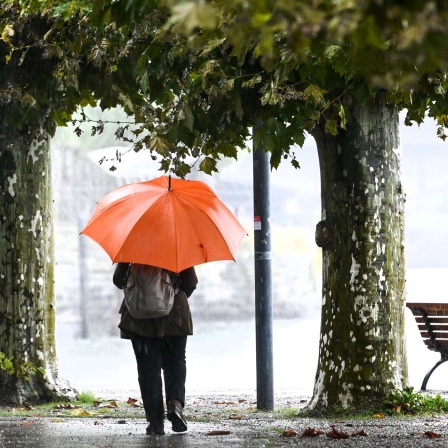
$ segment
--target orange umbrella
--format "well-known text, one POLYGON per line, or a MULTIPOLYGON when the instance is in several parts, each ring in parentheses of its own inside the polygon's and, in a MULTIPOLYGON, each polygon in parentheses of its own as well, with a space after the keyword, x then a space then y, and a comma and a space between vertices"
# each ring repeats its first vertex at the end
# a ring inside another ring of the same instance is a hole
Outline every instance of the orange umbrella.
POLYGON ((109 255, 114 262, 131 262, 152 265, 165 268, 171 271, 179 272, 189 267, 217 260, 235 260, 235 254, 242 237, 247 234, 233 214, 218 198, 211 188, 201 181, 182 180, 166 176, 162 176, 150 181, 125 185, 114 190, 100 200, 86 226, 81 233, 88 236, 98 243, 109 255))

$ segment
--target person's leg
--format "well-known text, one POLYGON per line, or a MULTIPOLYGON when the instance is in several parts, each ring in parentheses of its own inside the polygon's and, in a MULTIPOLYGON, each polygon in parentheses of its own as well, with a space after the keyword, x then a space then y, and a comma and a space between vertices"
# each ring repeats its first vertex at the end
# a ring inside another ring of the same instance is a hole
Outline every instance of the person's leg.
POLYGON ((162 338, 148 338, 137 336, 132 338, 132 342, 137 362, 138 378, 147 421, 151 424, 148 427, 147 432, 153 434, 163 434, 164 409, 161 373, 162 363, 162 338))
POLYGON ((186 350, 187 336, 165 336, 163 339, 163 357, 162 366, 164 374, 166 400, 167 402, 173 399, 179 400, 184 406, 185 398, 186 364, 186 350))
POLYGON ((162 366, 164 374, 165 386, 165 391, 167 407, 167 417, 172 423, 172 429, 176 432, 182 432, 187 430, 187 424, 182 412, 185 401, 186 362, 186 348, 187 336, 167 336, 163 338, 163 361, 162 366))

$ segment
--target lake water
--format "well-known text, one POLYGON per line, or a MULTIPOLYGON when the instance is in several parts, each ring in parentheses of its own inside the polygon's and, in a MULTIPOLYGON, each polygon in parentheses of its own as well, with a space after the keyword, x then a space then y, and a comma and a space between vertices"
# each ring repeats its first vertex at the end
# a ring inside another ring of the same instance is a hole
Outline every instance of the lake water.
MULTIPOLYGON (((254 393, 256 389, 256 372, 255 325, 253 321, 228 322, 196 324, 194 336, 189 337, 187 347, 187 393, 221 393, 227 391, 234 393, 254 393)), ((138 385, 135 360, 130 342, 116 337, 110 337, 87 340, 73 339, 74 329, 72 324, 57 324, 57 345, 60 374, 80 391, 85 390, 96 392, 109 391, 138 391, 138 385)), ((276 394, 292 393, 311 397, 318 358, 318 346, 320 319, 316 317, 304 319, 274 320, 273 327, 274 384, 276 394)), ((429 369, 440 358, 438 354, 428 351, 424 345, 411 312, 406 308, 406 331, 410 385, 419 390, 424 376, 429 369)), ((429 389, 448 390, 448 362, 436 370, 428 384, 429 389)))

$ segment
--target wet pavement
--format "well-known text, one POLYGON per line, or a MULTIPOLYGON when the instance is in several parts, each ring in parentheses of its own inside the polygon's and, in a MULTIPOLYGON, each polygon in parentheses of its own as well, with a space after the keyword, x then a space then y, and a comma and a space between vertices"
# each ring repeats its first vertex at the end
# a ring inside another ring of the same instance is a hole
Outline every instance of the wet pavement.
POLYGON ((23 417, 0 417, 0 447, 55 448, 63 447, 116 448, 141 448, 145 447, 178 448, 192 448, 211 447, 221 448, 304 447, 417 448, 448 447, 448 416, 443 414, 423 417, 394 417, 355 419, 313 419, 300 417, 295 413, 300 397, 284 397, 275 404, 284 411, 276 412, 261 412, 254 409, 253 396, 214 396, 192 397, 185 410, 188 423, 188 431, 184 433, 174 433, 169 422, 165 423, 165 436, 145 435, 146 424, 141 410, 123 417, 96 416, 84 418, 56 416, 52 417, 29 416, 23 417), (287 418, 285 409, 292 404, 292 418, 287 418), (306 436, 307 431, 315 436, 306 436))
POLYGON ((286 446, 317 447, 379 447, 383 448, 412 447, 426 448, 448 446, 448 430, 446 417, 433 419, 412 418, 386 419, 380 422, 373 420, 363 420, 336 422, 321 420, 300 419, 287 422, 274 420, 257 422, 250 424, 232 423, 216 425, 194 422, 189 424, 189 430, 185 433, 174 433, 168 427, 164 436, 149 436, 145 434, 146 422, 142 420, 113 420, 103 421, 95 419, 52 419, 48 418, 28 419, 4 418, 0 420, 0 447, 52 448, 61 447, 136 448, 151 447, 182 448, 205 447, 229 448, 286 446), (303 432, 310 427, 325 433, 314 438, 302 436, 303 432), (282 432, 289 427, 298 433, 287 438, 282 432), (337 434, 347 438, 334 439, 325 434, 333 432, 332 425, 337 434), (210 435, 210 431, 221 431, 221 435, 210 435))

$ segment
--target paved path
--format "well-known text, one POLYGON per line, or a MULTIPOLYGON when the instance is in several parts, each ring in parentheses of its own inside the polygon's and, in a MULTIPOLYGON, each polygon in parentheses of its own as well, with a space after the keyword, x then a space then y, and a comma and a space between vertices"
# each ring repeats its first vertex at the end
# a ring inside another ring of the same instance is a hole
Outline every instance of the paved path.
POLYGON ((425 418, 397 418, 333 421, 321 419, 278 420, 265 413, 259 418, 255 417, 247 421, 232 421, 212 423, 190 422, 188 432, 180 434, 172 432, 167 425, 165 436, 149 436, 145 434, 146 422, 142 419, 125 419, 63 418, 0 418, 0 447, 55 448, 88 448, 141 448, 145 447, 178 448, 199 448, 203 447, 224 448, 256 448, 277 446, 286 447, 330 447, 417 448, 448 447, 448 418, 444 416, 425 418), (346 439, 331 439, 325 434, 332 432, 332 425, 336 430, 348 434, 346 439), (325 433, 314 437, 302 437, 303 432, 310 427, 325 433), (288 428, 295 430, 297 434, 287 438, 281 433, 288 428), (208 435, 212 431, 226 431, 224 435, 208 435), (434 439, 427 436, 439 436, 434 439))

